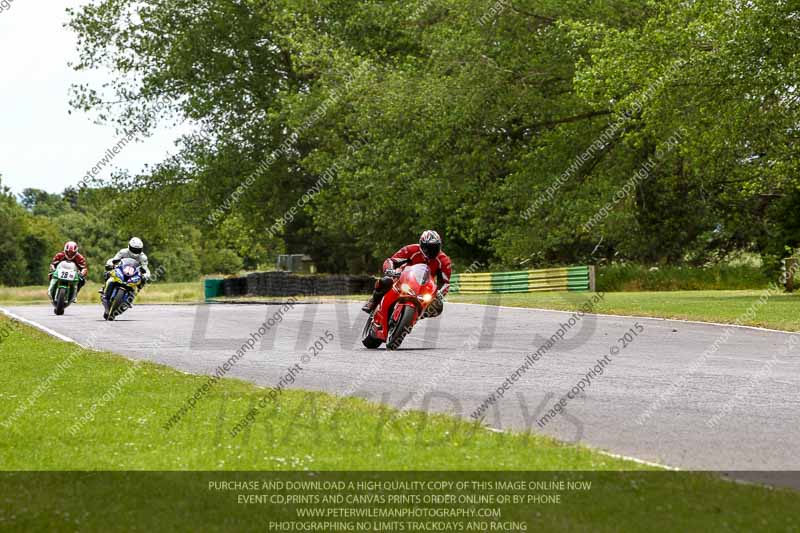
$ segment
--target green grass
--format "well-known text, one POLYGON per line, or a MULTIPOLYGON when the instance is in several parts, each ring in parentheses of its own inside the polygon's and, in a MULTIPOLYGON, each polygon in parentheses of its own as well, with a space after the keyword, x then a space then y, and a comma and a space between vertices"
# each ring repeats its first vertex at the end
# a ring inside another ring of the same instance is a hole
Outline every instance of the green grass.
POLYGON ((655 267, 629 264, 623 265, 613 264, 597 267, 597 289, 606 292, 655 291, 720 290, 744 290, 765 288, 770 282, 760 265, 748 264, 718 264, 702 268, 698 267, 665 266, 655 267))
MULTIPOLYGON (((765 294, 765 289, 744 291, 698 291, 605 293, 604 301, 595 308, 596 312, 608 314, 630 315, 681 319, 725 323, 733 323, 752 307, 755 313, 752 319, 742 319, 740 324, 792 331, 800 331, 800 294, 772 294, 764 305, 759 304, 759 298, 765 294)), ((575 310, 589 298, 592 293, 564 292, 540 292, 542 293, 490 295, 450 295, 449 301, 454 302, 486 304, 519 307, 565 310, 575 310)))
MULTIPOLYGON (((198 471, 303 470, 513 470, 518 471, 551 470, 587 471, 646 470, 642 465, 609 457, 582 446, 561 444, 549 438, 527 434, 499 434, 467 422, 445 416, 395 410, 358 399, 341 399, 322 393, 287 391, 273 408, 265 410, 250 430, 233 439, 227 434, 264 390, 245 382, 223 378, 174 429, 164 431, 163 424, 206 379, 149 363, 136 363, 109 353, 87 351, 17 324, 8 335, 0 335, 0 350, 5 364, 0 379, 0 471, 57 470, 191 470, 198 471), (73 435, 68 429, 90 411, 95 416, 73 435), (50 385, 35 394, 41 383, 50 385)), ((592 492, 566 494, 566 504, 539 508, 516 506, 503 517, 532 520, 546 529, 610 531, 651 529, 653 513, 661 513, 673 524, 704 530, 783 530, 797 526, 798 492, 729 483, 705 474, 639 473, 596 479, 592 492)), ((14 478, 0 477, 0 500, 18 516, 8 529, 62 529, 64 522, 79 521, 79 530, 102 531, 101 522, 124 530, 126 524, 161 530, 221 530, 262 523, 262 512, 288 513, 292 506, 275 508, 238 506, 234 496, 210 492, 205 479, 143 478, 126 474, 115 483, 111 477, 36 478, 29 482, 23 473, 14 478), (76 502, 73 484, 81 484, 80 501, 76 502), (113 482, 115 497, 111 501, 104 496, 113 482)), ((0 332, 9 330, 10 321, 0 318, 0 332)), ((0 529, 7 523, 8 516, 0 512, 0 529)))
MULTIPOLYGON (((203 284, 201 280, 192 282, 155 282, 147 285, 137 298, 137 303, 143 304, 152 303, 190 303, 203 301, 203 284)), ((5 287, 0 286, 0 305, 48 304, 47 286, 5 287)), ((88 282, 80 292, 79 303, 93 303, 100 304, 100 298, 98 292, 100 285, 93 282, 88 282)))

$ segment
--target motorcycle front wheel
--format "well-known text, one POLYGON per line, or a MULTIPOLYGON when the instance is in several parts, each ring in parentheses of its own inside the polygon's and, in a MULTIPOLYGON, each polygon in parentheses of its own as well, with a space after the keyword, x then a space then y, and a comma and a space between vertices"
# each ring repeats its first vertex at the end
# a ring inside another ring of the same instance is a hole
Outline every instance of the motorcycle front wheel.
POLYGON ((382 343, 382 341, 374 335, 373 321, 374 311, 368 318, 362 332, 362 343, 366 348, 371 349, 377 349, 382 343))
POLYGON ((399 348, 407 335, 411 331, 413 319, 414 319, 415 311, 412 307, 405 306, 403 309, 400 316, 396 322, 390 323, 389 331, 386 346, 387 350, 395 350, 399 348))
POLYGON ((106 316, 106 320, 112 321, 126 309, 127 301, 127 292, 121 289, 116 291, 109 305, 108 315, 106 316))
POLYGON ((64 310, 66 306, 66 291, 63 287, 57 289, 55 300, 55 314, 59 316, 64 315, 64 310))

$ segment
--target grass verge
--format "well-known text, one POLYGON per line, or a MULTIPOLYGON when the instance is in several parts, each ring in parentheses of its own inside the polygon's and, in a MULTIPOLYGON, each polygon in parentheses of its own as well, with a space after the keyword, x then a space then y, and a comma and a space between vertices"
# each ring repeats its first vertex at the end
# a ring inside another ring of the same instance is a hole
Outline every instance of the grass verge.
POLYGON ((720 290, 754 290, 766 287, 771 280, 758 265, 748 264, 719 264, 706 267, 690 267, 672 266, 648 267, 641 265, 628 264, 624 265, 615 264, 597 267, 597 289, 606 292, 655 291, 720 290))
MULTIPOLYGON (((191 303, 203 301, 203 281, 170 283, 166 282, 155 282, 147 285, 137 298, 137 303, 143 304, 162 303, 191 303)), ((46 286, 27 286, 25 287, 0 287, 0 305, 12 305, 45 304, 49 303, 46 286)), ((93 303, 100 304, 100 296, 97 292, 102 285, 89 281, 80 292, 79 303, 93 303)))
MULTIPOLYGON (((231 439, 229 431, 265 391, 247 382, 223 379, 169 432, 162 428, 171 414, 208 379, 185 374, 164 366, 131 361, 109 353, 87 351, 2 318, 0 322, 0 351, 6 365, 0 379, 0 471, 56 470, 213 470, 236 471, 267 470, 445 470, 580 471, 649 470, 639 464, 606 456, 583 446, 565 445, 538 435, 495 433, 465 421, 417 412, 401 412, 358 399, 342 399, 321 393, 287 391, 242 435, 231 439)), ((596 492, 573 498, 573 506, 536 512, 538 523, 549 530, 593 529, 598 532, 645 528, 656 511, 666 513, 672 524, 695 525, 705 531, 731 526, 740 530, 795 528, 799 493, 730 483, 705 474, 667 474, 656 483, 648 482, 647 472, 629 474, 613 483, 607 480, 596 492)), ((209 490, 199 481, 186 493, 160 478, 159 491, 172 491, 167 499, 157 498, 164 510, 155 510, 141 479, 134 493, 107 503, 102 479, 90 487, 92 478, 84 476, 80 504, 93 507, 92 515, 84 508, 66 517, 46 510, 64 508, 56 502, 74 503, 75 496, 56 480, 41 480, 35 494, 49 493, 47 500, 32 496, 31 490, 11 492, 12 483, 5 477, 0 483, 0 499, 12 507, 16 526, 62 526, 60 520, 81 520, 80 530, 102 530, 86 522, 87 516, 140 526, 155 521, 162 530, 222 530, 235 524, 262 520, 255 508, 234 505, 229 497, 218 505, 209 505, 209 490), (219 513, 220 527, 210 527, 208 513, 219 513)), ((518 506, 514 512, 531 517, 533 508, 518 506)))
MULTIPOLYGON (((740 324, 792 331, 800 331, 800 294, 772 294, 763 304, 758 300, 767 293, 765 289, 744 291, 700 291, 605 293, 604 301, 595 308, 599 313, 681 319, 723 323, 735 323, 738 319, 740 324), (752 319, 746 316, 749 309, 753 311, 752 319)), ((471 295, 451 295, 448 301, 455 302, 563 310, 575 310, 586 301, 590 293, 566 292, 544 292, 525 294, 471 295)))

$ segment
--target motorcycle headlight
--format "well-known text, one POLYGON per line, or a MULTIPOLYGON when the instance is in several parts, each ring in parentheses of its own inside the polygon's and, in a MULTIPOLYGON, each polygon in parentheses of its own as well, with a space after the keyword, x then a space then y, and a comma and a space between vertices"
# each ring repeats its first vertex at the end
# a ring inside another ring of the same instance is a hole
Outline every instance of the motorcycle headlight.
POLYGON ((401 286, 401 291, 407 294, 413 295, 415 294, 413 290, 407 283, 403 283, 401 286))
POLYGON ((426 294, 420 297, 420 298, 423 302, 428 303, 432 300, 432 295, 430 294, 426 294))

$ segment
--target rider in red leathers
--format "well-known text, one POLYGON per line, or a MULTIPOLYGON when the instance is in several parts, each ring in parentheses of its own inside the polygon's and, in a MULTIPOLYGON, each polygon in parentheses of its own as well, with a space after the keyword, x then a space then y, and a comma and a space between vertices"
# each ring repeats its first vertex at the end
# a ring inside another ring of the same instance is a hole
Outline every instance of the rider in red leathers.
POLYGON ((72 302, 77 301, 77 296, 84 285, 88 274, 88 266, 85 259, 78 251, 78 244, 72 241, 65 243, 64 250, 56 254, 52 259, 49 270, 49 277, 51 278, 59 263, 63 261, 70 261, 76 264, 80 271, 80 277, 77 290, 72 302))
POLYGON ((440 315, 443 310, 444 298, 449 290, 452 265, 450 258, 442 251, 442 239, 436 231, 427 230, 421 234, 419 244, 411 244, 402 248, 384 262, 383 267, 384 274, 376 283, 372 298, 361 308, 364 312, 371 313, 380 301, 384 294, 390 290, 398 273, 396 269, 409 265, 424 263, 428 265, 432 275, 436 278, 438 287, 437 298, 431 303, 426 312, 426 317, 435 317, 440 315))

